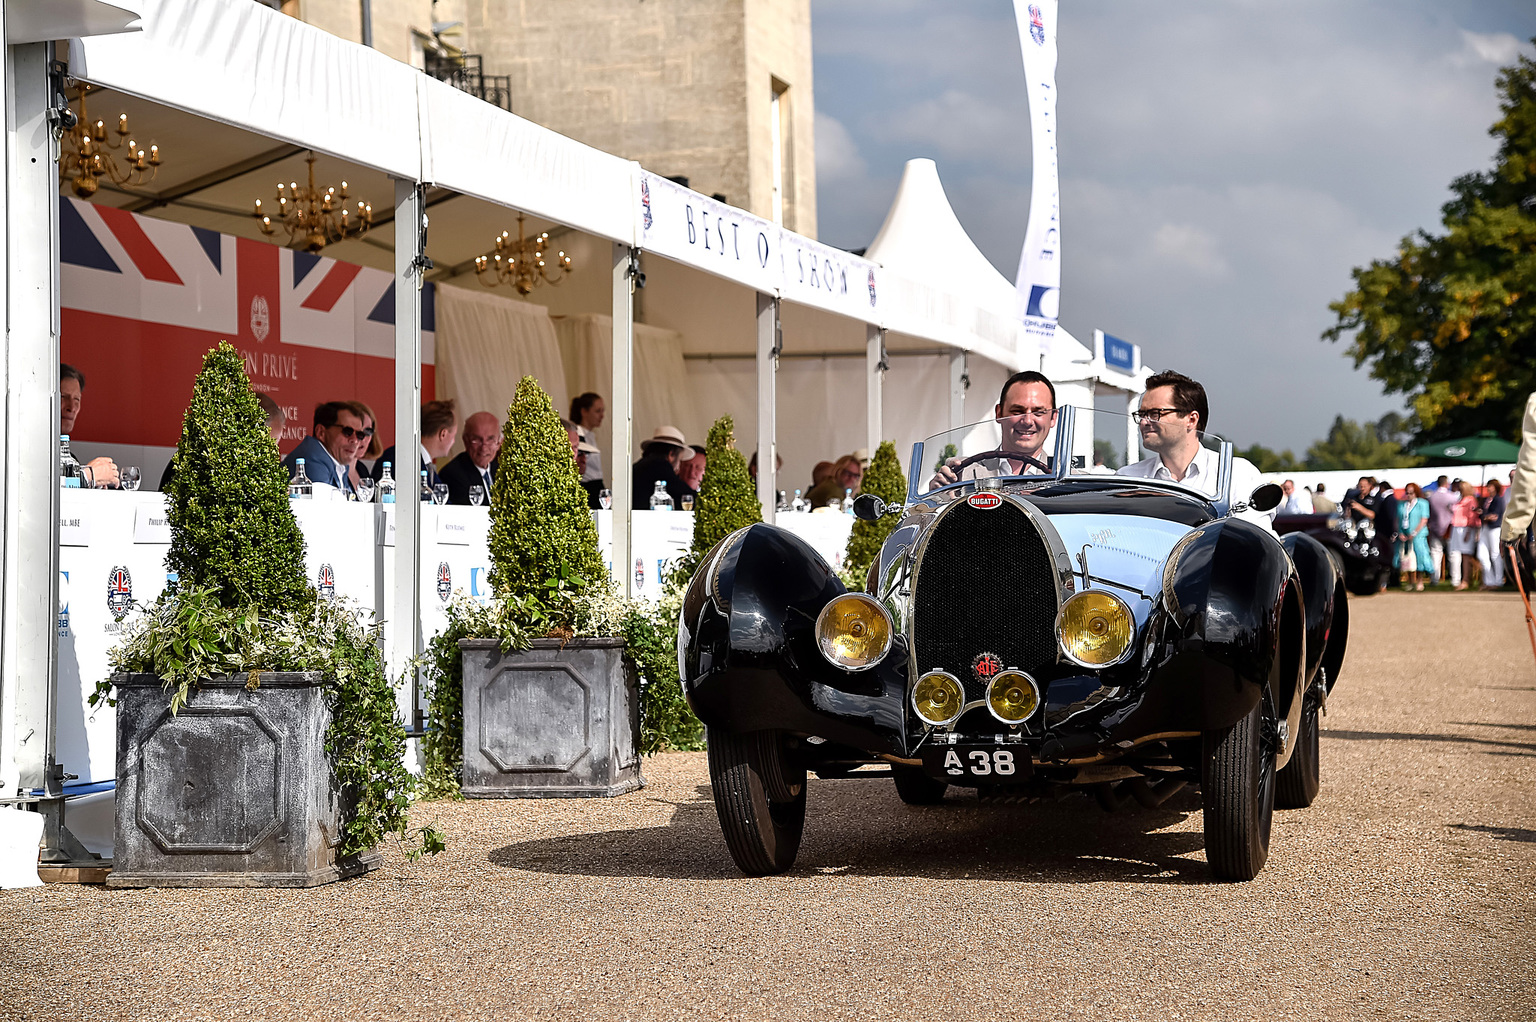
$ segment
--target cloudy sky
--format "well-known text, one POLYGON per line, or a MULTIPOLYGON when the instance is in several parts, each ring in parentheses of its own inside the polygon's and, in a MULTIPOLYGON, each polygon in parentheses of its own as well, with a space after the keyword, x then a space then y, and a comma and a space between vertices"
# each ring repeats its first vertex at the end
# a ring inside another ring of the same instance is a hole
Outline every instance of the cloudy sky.
MULTIPOLYGON (((1536 36, 1536 5, 1524 0, 1321 0, 1149 3, 1126 0, 1062 0, 1058 78, 1063 241, 1062 324, 1086 342, 1096 327, 1141 344, 1149 366, 1182 370, 1202 380, 1212 395, 1213 428, 1239 442, 1302 449, 1325 432, 1335 414, 1372 419, 1404 405, 1318 335, 1334 320, 1326 305, 1349 289, 1351 268, 1392 253, 1399 238, 1419 227, 1435 229, 1453 177, 1489 166, 1495 147, 1486 130, 1498 114, 1494 75, 1536 36)), ((868 245, 880 227, 907 158, 933 157, 959 219, 983 251, 1010 281, 1015 275, 1028 212, 1030 143, 1018 37, 1009 0, 812 0, 820 239, 846 249, 868 245)))

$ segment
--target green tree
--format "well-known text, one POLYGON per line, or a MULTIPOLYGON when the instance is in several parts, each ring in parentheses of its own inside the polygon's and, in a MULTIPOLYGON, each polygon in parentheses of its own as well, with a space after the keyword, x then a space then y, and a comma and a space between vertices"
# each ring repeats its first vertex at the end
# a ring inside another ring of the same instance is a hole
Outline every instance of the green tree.
POLYGON ((1278 453, 1260 444, 1256 443, 1244 449, 1237 449, 1234 454, 1249 461, 1261 472, 1272 472, 1291 471, 1301 468, 1302 464, 1296 459, 1292 451, 1287 449, 1278 453))
POLYGON ((708 551, 729 534, 745 526, 762 521, 761 506, 746 461, 734 447, 734 421, 729 414, 716 420, 710 429, 706 443, 706 466, 695 505, 693 542, 688 555, 680 562, 677 573, 682 583, 691 577, 708 551))
MULTIPOLYGON (((865 578, 870 566, 876 559, 885 540, 900 520, 897 515, 887 515, 873 522, 855 519, 849 539, 845 559, 845 571, 861 581, 865 578)), ((879 446, 863 479, 861 493, 876 495, 888 504, 902 505, 906 502, 907 484, 893 441, 884 441, 879 446)))
POLYGON ((288 478, 238 353, 225 341, 204 357, 173 461, 174 475, 167 487, 167 516, 173 539, 165 562, 184 588, 211 588, 223 608, 253 607, 276 612, 303 610, 313 605, 315 593, 308 583, 303 560, 305 545, 288 498, 288 478))
POLYGON ((571 575, 581 580, 571 587, 578 592, 605 579, 605 568, 599 554, 597 533, 577 471, 568 436, 545 393, 534 378, 526 375, 520 382, 507 417, 501 471, 493 481, 490 512, 489 550, 492 562, 490 582, 498 599, 522 598, 547 592, 547 581, 571 575))
POLYGON ((1305 468, 1313 471, 1410 467, 1422 464, 1422 459, 1404 452, 1399 444, 1382 438, 1378 432, 1379 423, 1360 423, 1337 416, 1325 439, 1313 443, 1307 450, 1305 468))
POLYGON ((1388 393, 1411 394, 1419 423, 1417 441, 1426 442, 1491 429, 1516 440, 1525 397, 1536 388, 1536 164, 1536 62, 1522 55, 1514 65, 1501 70, 1497 79, 1502 116, 1489 131, 1500 142, 1493 169, 1460 177, 1450 185, 1454 197, 1442 207, 1442 235, 1421 230, 1401 240, 1397 254, 1353 271, 1355 288, 1329 307, 1338 319, 1322 336, 1332 341, 1353 334, 1348 350, 1357 367, 1366 364, 1388 393))

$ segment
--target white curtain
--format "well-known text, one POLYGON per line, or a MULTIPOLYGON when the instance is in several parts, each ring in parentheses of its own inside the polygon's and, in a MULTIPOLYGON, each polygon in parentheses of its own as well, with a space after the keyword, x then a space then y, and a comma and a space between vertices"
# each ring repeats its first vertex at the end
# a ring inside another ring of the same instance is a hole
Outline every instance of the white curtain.
MULTIPOLYGON (((709 423, 701 420, 689 398, 681 335, 675 331, 642 324, 634 324, 633 430, 636 447, 626 458, 614 456, 609 418, 598 431, 598 444, 604 455, 604 473, 611 481, 616 464, 629 464, 639 457, 638 442, 653 435, 658 427, 671 424, 683 432, 690 443, 704 443, 709 423)), ((602 394, 611 416, 612 318, 602 314, 583 314, 553 318, 571 396, 590 391, 602 394)), ((568 402, 561 414, 569 413, 568 402)))
POLYGON ((526 374, 535 377, 548 395, 558 415, 564 416, 570 407, 566 376, 553 323, 544 306, 453 286, 440 286, 437 291, 436 320, 436 388, 439 397, 455 399, 461 423, 470 413, 488 410, 504 421, 520 379, 526 374))

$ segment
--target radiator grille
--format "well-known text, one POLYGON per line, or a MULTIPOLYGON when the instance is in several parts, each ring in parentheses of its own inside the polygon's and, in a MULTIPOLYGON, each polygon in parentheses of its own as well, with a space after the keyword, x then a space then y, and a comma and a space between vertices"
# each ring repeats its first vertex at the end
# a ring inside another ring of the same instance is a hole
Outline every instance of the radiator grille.
POLYGON ((970 668, 977 655, 985 651, 997 654, 1003 665, 1033 672, 1055 660, 1054 623, 1059 603, 1050 555, 1041 536, 1024 511, 1008 500, 995 509, 980 510, 964 504, 952 510, 933 526, 915 578, 912 621, 915 662, 919 674, 939 668, 949 671, 964 682, 968 700, 982 698, 985 692, 970 668))

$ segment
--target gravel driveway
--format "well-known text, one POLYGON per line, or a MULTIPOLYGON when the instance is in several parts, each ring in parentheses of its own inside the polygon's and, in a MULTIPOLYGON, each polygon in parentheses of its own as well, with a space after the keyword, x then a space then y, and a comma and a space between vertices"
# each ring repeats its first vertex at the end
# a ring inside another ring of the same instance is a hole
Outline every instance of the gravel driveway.
POLYGON ((1351 602, 1354 636, 1323 730, 1323 792, 1310 810, 1276 812, 1270 860, 1256 881, 1234 886, 1210 882, 1202 848, 1198 794, 1186 790, 1157 811, 1129 808, 1110 816, 1082 796, 1051 806, 991 805, 954 792, 941 807, 906 808, 887 779, 811 781, 805 842, 792 875, 752 880, 735 873, 718 832, 703 754, 669 754, 646 761, 647 788, 616 800, 429 803, 416 811, 447 831, 449 852, 412 864, 391 849, 381 872, 311 891, 119 890, 64 885, 0 893, 0 1019, 465 1018, 649 1019, 653 1018, 1302 1019, 1390 1018, 1527 1020, 1536 1018, 1536 794, 1536 673, 1517 598, 1505 594, 1390 594, 1351 602))

